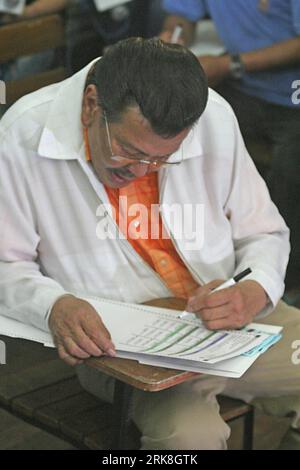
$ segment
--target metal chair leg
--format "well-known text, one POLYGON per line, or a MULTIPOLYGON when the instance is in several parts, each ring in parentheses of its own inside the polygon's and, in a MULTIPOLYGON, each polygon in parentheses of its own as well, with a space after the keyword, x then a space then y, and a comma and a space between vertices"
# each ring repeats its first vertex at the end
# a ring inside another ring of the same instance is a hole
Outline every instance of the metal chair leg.
POLYGON ((132 399, 133 387, 129 385, 118 380, 115 381, 114 401, 113 401, 115 413, 115 420, 114 420, 116 428, 114 433, 113 448, 117 450, 127 450, 127 446, 129 430, 131 422, 132 412, 132 399))
POLYGON ((244 419, 244 423, 243 442, 243 450, 253 450, 253 446, 254 428, 254 408, 250 407, 252 408, 245 414, 244 419))

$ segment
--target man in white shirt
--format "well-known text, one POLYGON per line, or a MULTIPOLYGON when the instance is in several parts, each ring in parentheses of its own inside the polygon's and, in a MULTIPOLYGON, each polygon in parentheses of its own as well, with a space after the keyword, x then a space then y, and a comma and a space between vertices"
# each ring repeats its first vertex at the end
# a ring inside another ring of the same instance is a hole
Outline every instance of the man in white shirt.
MULTIPOLYGON (((200 316, 209 329, 238 328, 274 310, 265 321, 284 325, 285 337, 274 350, 268 351, 240 381, 204 377, 150 397, 138 391, 135 395, 135 420, 142 433, 142 447, 150 449, 225 448, 230 431, 219 415, 215 395, 222 391, 249 401, 258 396, 294 395, 293 408, 285 401, 285 413, 294 413, 294 427, 299 427, 300 407, 299 399, 300 384, 298 368, 291 362, 291 344, 300 338, 300 311, 278 303, 284 289, 283 280, 289 252, 288 230, 272 201, 246 150, 234 115, 228 104, 214 92, 207 93, 206 81, 200 64, 190 52, 178 45, 167 45, 158 40, 129 39, 111 47, 104 56, 64 82, 47 87, 20 100, 2 119, 0 129, 0 304, 1 314, 52 332, 60 358, 75 366, 89 356, 115 355, 113 339, 93 307, 80 297, 91 295, 138 303, 154 298, 172 296, 176 291, 164 270, 154 266, 135 247, 130 239, 120 235, 122 230, 113 216, 111 194, 118 194, 135 182, 138 187, 147 176, 156 173, 162 223, 170 239, 172 253, 170 263, 177 262, 178 271, 185 271, 184 285, 187 289, 188 308, 200 316), (197 212, 184 219, 184 229, 171 217, 168 208, 176 206, 202 207, 204 214, 200 227, 197 212), (252 274, 235 286, 209 295, 211 289, 250 265, 252 274)), ((86 383, 87 373, 84 368, 80 378, 86 383)))

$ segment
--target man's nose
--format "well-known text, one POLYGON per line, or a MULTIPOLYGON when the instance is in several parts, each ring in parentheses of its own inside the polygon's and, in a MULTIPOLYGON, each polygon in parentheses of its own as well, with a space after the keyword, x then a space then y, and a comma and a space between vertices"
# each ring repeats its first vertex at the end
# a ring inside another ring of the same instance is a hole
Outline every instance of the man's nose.
POLYGON ((143 163, 136 163, 138 164, 134 164, 130 165, 129 169, 137 178, 144 176, 148 171, 149 167, 147 164, 143 163))

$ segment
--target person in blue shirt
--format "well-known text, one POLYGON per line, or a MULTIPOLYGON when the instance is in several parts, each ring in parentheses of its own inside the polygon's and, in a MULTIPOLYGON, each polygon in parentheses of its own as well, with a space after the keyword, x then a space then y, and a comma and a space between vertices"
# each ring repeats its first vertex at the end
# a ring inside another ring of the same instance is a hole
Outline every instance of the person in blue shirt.
POLYGON ((213 21, 218 33, 228 52, 220 56, 203 56, 199 58, 208 78, 209 85, 217 89, 231 104, 237 116, 247 147, 251 141, 263 138, 272 146, 272 156, 270 168, 265 176, 272 197, 291 230, 291 240, 292 250, 286 278, 286 287, 290 290, 300 285, 300 154, 299 150, 300 124, 300 0, 163 0, 162 4, 167 13, 161 37, 168 41, 177 24, 183 25, 183 31, 179 41, 187 45, 192 41, 196 23, 208 15, 213 21))

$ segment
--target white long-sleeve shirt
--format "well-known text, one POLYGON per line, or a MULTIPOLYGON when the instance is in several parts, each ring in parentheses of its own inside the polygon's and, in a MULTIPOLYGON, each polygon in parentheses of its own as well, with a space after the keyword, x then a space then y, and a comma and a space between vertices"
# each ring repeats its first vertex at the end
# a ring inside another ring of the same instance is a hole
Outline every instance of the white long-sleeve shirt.
MULTIPOLYGON (((172 295, 160 277, 141 258, 126 239, 115 238, 116 226, 110 211, 108 195, 85 158, 82 127, 80 117, 83 89, 90 65, 72 77, 60 83, 49 86, 23 98, 8 111, 0 123, 0 314, 48 330, 47 313, 57 298, 67 292, 83 295, 93 295, 129 302, 142 302, 150 299, 172 295)), ((217 278, 226 279, 249 266, 253 273, 247 278, 258 281, 267 293, 273 306, 279 301, 284 289, 283 281, 289 253, 288 229, 271 200, 265 184, 257 172, 245 148, 236 119, 230 107, 219 95, 211 91, 207 108, 204 113, 183 142, 183 164, 159 171, 159 186, 162 218, 180 256, 196 280, 202 284, 217 278), (194 216, 184 216, 183 226, 171 214, 174 207, 184 215, 191 209, 194 216)), ((171 158, 178 158, 177 152, 171 158)))

